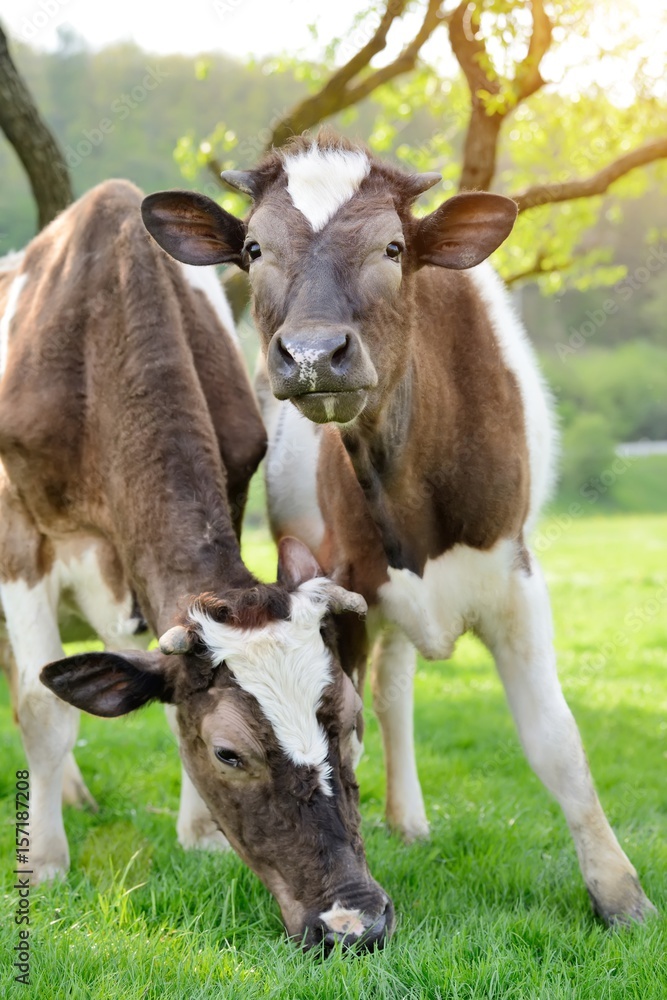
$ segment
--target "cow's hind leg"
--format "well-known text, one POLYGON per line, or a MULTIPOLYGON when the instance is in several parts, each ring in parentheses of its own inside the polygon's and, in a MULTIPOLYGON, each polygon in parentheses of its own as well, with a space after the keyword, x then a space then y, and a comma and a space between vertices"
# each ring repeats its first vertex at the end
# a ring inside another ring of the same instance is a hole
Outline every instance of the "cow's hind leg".
MULTIPOLYGON (((185 850, 194 850, 226 851, 230 849, 229 843, 212 818, 208 807, 199 794, 182 764, 181 769, 181 789, 177 827, 178 841, 185 850)), ((165 708, 168 721, 174 735, 179 738, 178 726, 175 707, 168 704, 165 708)))
POLYGON ((30 813, 30 838, 29 857, 33 883, 45 881, 65 873, 69 866, 69 854, 62 816, 63 783, 67 759, 75 743, 78 726, 78 711, 58 698, 41 683, 39 675, 44 664, 64 657, 57 622, 57 597, 47 578, 43 578, 31 588, 22 580, 2 584, 0 590, 17 669, 16 710, 30 771, 29 809, 30 813))
POLYGON ((503 597, 495 608, 482 614, 480 621, 480 633, 494 654, 525 753, 532 768, 562 807, 574 840, 581 869, 595 912, 610 924, 641 920, 654 909, 642 890, 635 870, 618 843, 597 796, 577 726, 563 695, 557 675, 548 594, 539 565, 532 558, 530 571, 516 570, 512 572, 503 597))
POLYGON ((428 836, 429 830, 416 763, 413 730, 413 694, 416 650, 407 637, 399 628, 387 627, 376 640, 372 658, 371 677, 374 709, 380 723, 384 749, 387 780, 387 801, 386 812, 388 824, 408 842, 428 836))

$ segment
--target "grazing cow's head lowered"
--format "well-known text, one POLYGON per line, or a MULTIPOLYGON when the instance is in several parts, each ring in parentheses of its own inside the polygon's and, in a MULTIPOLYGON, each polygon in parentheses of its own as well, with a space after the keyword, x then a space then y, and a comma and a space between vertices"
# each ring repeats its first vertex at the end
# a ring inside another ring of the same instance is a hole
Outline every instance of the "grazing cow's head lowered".
POLYGON ((361 701, 338 659, 332 612, 365 612, 364 600, 326 580, 307 548, 292 538, 281 542, 279 584, 229 592, 222 598, 204 594, 190 605, 185 619, 162 636, 159 650, 147 653, 85 653, 48 665, 41 679, 60 698, 95 715, 121 716, 155 698, 177 705, 182 761, 213 817, 234 848, 277 898, 289 933, 307 944, 381 945, 393 927, 393 905, 369 873, 359 830, 358 791, 354 773, 360 747, 361 701))
POLYGON ((359 415, 370 399, 382 399, 404 374, 408 354, 405 341, 408 314, 414 309, 411 276, 426 263, 461 270, 480 263, 507 238, 516 217, 516 203, 499 195, 468 192, 449 199, 427 218, 417 219, 410 209, 416 197, 441 179, 437 174, 409 175, 374 158, 369 152, 325 130, 313 139, 299 138, 283 150, 272 152, 255 170, 223 172, 225 182, 250 195, 255 203, 245 224, 207 198, 188 192, 163 192, 146 197, 142 209, 145 224, 158 243, 175 258, 190 264, 233 262, 250 273, 257 324, 267 352, 268 371, 273 392, 279 399, 291 399, 310 420, 347 422, 359 415))

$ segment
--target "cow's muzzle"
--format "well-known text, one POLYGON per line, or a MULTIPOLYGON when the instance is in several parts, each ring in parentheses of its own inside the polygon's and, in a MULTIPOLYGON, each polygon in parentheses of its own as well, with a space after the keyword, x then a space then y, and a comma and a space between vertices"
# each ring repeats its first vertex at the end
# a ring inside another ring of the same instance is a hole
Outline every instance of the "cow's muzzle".
POLYGON ((345 326, 314 326, 297 330, 284 327, 276 332, 269 345, 267 356, 267 366, 272 392, 279 400, 290 399, 308 419, 318 423, 334 422, 345 423, 357 417, 365 406, 368 391, 377 385, 377 373, 358 334, 353 328, 345 326))
POLYGON ((314 915, 307 923, 302 940, 304 949, 321 947, 326 955, 338 944, 344 949, 367 950, 382 949, 389 938, 394 929, 394 909, 391 901, 385 895, 379 908, 371 907, 360 909, 336 902, 327 911, 314 915))

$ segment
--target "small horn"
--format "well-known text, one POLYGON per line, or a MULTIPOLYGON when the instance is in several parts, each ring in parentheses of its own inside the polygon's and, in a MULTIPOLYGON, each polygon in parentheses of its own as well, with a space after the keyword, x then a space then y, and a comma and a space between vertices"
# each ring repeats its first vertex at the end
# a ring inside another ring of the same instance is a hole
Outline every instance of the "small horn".
POLYGON ((189 652, 192 647, 192 639, 187 629, 181 625, 176 625, 165 632, 159 639, 159 648, 162 653, 166 655, 178 654, 181 655, 189 652))
POLYGON ((326 590, 329 601, 329 607, 335 613, 339 613, 347 611, 356 613, 361 616, 364 616, 368 610, 367 602, 362 595, 348 590, 336 584, 331 583, 326 590))
POLYGON ((221 172, 220 176, 224 183, 233 190, 242 192, 255 199, 258 193, 258 185, 253 171, 231 170, 226 170, 221 172))
POLYGON ((410 179, 412 187, 413 196, 416 197, 429 189, 438 183, 442 181, 442 177, 440 173, 434 172, 425 173, 412 175, 410 179))

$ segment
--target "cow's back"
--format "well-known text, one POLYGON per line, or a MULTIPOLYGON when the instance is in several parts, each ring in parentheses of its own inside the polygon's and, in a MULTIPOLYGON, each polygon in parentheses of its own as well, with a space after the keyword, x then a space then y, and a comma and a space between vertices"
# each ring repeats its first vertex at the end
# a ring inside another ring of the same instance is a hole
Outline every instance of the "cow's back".
POLYGON ((184 269, 165 255, 146 233, 140 217, 141 192, 127 181, 106 181, 82 197, 33 240, 26 250, 16 276, 23 282, 6 342, 6 365, 0 388, 0 453, 11 477, 33 505, 33 513, 40 524, 70 527, 71 517, 90 518, 92 508, 104 516, 104 479, 115 466, 128 477, 133 467, 155 444, 163 425, 195 420, 206 435, 212 427, 226 471, 231 502, 236 502, 264 450, 264 431, 232 332, 224 329, 213 295, 201 291, 202 279, 192 283, 184 269))

